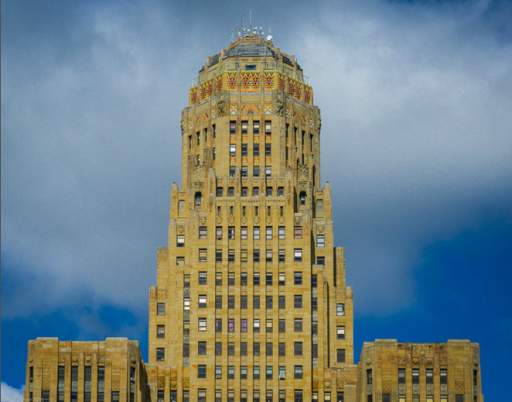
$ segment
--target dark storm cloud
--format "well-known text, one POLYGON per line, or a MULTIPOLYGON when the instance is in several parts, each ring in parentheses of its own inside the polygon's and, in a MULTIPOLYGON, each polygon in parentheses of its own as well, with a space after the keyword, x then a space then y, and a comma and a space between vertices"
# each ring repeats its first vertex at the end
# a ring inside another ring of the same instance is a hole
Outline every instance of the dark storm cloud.
MULTIPOLYGON (((147 287, 154 282, 155 248, 166 243, 169 182, 179 179, 179 117, 186 100, 186 93, 202 61, 228 43, 230 29, 249 8, 243 3, 233 7, 208 7, 208 3, 188 5, 153 2, 118 4, 97 3, 20 9, 13 5, 5 35, 2 137, 2 203, 3 257, 6 271, 27 297, 6 300, 4 313, 12 316, 30 314, 39 309, 51 310, 63 303, 114 304, 126 306, 141 314, 146 308, 147 287)), ((511 41, 502 15, 511 11, 503 3, 485 2, 462 4, 351 2, 314 5, 295 3, 264 5, 254 10, 258 22, 272 26, 278 47, 297 54, 314 87, 322 115, 322 174, 334 185, 336 241, 347 247, 347 274, 356 291, 358 313, 385 313, 412 303, 415 285, 414 269, 425 243, 472 224, 474 217, 489 209, 505 211, 511 201, 510 182, 512 175, 512 124, 511 41)))

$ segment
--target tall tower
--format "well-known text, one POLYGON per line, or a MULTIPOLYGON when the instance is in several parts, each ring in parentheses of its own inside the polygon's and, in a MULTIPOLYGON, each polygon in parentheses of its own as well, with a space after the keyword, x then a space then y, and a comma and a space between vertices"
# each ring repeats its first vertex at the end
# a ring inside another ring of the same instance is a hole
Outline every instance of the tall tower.
POLYGON ((188 106, 183 109, 181 123, 182 149, 182 185, 172 185, 167 247, 158 251, 157 285, 150 289, 149 312, 149 363, 147 367, 154 397, 158 400, 158 389, 168 389, 172 400, 189 401, 274 401, 339 400, 355 398, 356 367, 353 363, 353 314, 351 289, 346 286, 343 250, 333 245, 331 188, 320 184, 320 112, 313 102, 313 89, 304 81, 303 72, 295 57, 283 52, 260 33, 243 33, 226 48, 208 59, 199 71, 196 85, 190 89, 188 106))

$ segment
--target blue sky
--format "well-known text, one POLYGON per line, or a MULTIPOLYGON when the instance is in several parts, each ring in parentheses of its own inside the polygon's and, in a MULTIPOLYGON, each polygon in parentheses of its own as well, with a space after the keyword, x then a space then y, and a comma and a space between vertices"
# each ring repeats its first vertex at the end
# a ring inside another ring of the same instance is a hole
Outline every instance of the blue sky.
POLYGON ((155 250, 166 242, 170 182, 179 180, 179 118, 188 89, 204 59, 230 43, 231 29, 250 8, 257 23, 272 29, 277 46, 297 55, 315 91, 315 100, 322 113, 322 180, 332 183, 335 211, 336 243, 346 248, 348 281, 355 293, 356 355, 364 340, 389 337, 405 341, 444 341, 449 338, 469 338, 481 344, 484 392, 488 401, 505 401, 508 364, 512 356, 512 295, 507 286, 512 278, 512 79, 512 5, 505 1, 422 1, 268 2, 252 3, 140 1, 10 1, 2 4, 2 401, 22 388, 27 340, 39 336, 58 336, 64 339, 100 339, 106 336, 126 336, 139 339, 146 354, 147 289, 155 280, 155 250))

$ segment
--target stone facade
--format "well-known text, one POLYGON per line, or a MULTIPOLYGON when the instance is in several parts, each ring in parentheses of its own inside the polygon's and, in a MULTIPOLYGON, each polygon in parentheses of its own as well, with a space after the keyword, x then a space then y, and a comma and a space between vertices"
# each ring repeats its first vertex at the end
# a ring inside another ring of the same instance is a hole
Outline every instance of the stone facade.
MULTIPOLYGON (((479 363, 472 344, 451 342, 434 346, 388 343, 365 344, 359 367, 354 362, 352 289, 345 284, 344 249, 334 246, 331 187, 320 183, 320 112, 313 102, 313 90, 304 80, 302 70, 295 57, 276 48, 271 41, 256 35, 244 35, 207 60, 189 94, 189 103, 182 112, 181 125, 182 147, 182 185, 172 184, 167 246, 157 252, 157 282, 149 291, 149 343, 148 364, 141 364, 136 345, 124 339, 126 353, 111 361, 112 366, 124 364, 116 376, 120 400, 129 401, 128 369, 134 364, 137 371, 135 399, 159 402, 188 401, 370 401, 368 395, 379 400, 389 393, 396 400, 397 363, 405 359, 403 349, 411 351, 406 368, 412 371, 416 354, 422 363, 420 373, 429 368, 427 356, 436 361, 435 371, 447 367, 457 372, 460 359, 466 359, 471 369, 479 363), (386 387, 369 389, 364 376, 369 369, 374 369, 374 378, 385 378, 386 387)), ((103 360, 110 341, 89 343, 38 339, 29 345, 28 377, 35 367, 51 379, 39 386, 39 377, 32 378, 34 393, 24 395, 27 402, 40 402, 40 390, 47 386, 51 402, 56 399, 58 362, 66 355, 66 383, 69 388, 69 371, 74 357, 81 368, 83 359, 103 360), (69 349, 77 343, 85 351, 61 355, 61 346, 69 349)), ((463 393, 481 399, 478 380, 477 388, 463 393)), ((448 382, 449 395, 459 395, 449 387, 460 387, 459 382, 448 382)), ((112 395, 107 389, 104 401, 109 402, 112 395)), ((89 402, 82 399, 80 391, 76 402, 89 402)))

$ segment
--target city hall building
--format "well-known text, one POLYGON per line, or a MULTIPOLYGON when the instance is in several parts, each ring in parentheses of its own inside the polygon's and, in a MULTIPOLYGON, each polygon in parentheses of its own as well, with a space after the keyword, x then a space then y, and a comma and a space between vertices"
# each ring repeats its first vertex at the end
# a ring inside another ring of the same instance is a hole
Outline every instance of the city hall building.
POLYGON ((208 58, 190 92, 181 120, 182 185, 172 184, 167 245, 157 251, 156 285, 149 290, 149 341, 148 362, 142 361, 138 342, 119 337, 91 342, 38 338, 29 342, 24 402, 176 402, 232 401, 445 402, 482 402, 479 345, 466 340, 451 340, 446 343, 416 344, 385 340, 364 343, 359 363, 354 361, 353 293, 345 280, 344 250, 334 245, 331 186, 320 181, 320 112, 314 101, 313 90, 304 80, 303 71, 296 58, 275 47, 270 37, 246 30, 224 50, 208 58))

